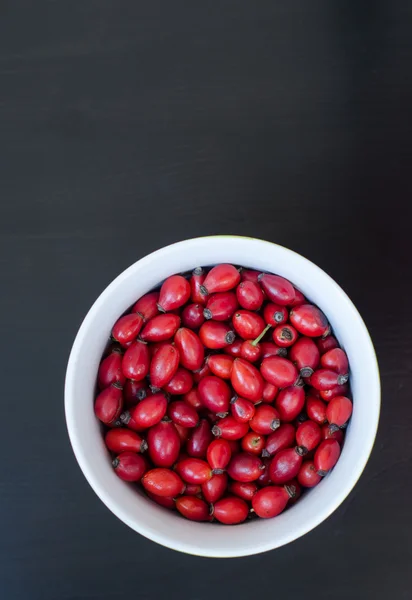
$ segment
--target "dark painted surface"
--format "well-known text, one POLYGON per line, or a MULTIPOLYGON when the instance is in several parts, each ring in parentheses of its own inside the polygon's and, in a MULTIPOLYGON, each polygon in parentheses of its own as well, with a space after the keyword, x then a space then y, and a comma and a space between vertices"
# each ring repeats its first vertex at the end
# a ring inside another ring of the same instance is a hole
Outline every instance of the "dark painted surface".
POLYGON ((412 349, 411 295, 412 9, 409 2, 252 2, 223 0, 215 3, 177 2, 41 1, 3 2, 0 7, 0 227, 3 431, 2 436, 0 593, 3 600, 115 600, 123 598, 187 600, 264 597, 325 599, 411 598, 411 491, 412 349), (111 515, 90 489, 77 466, 68 442, 63 415, 63 380, 69 350, 80 321, 96 297, 117 273, 150 251, 179 239, 213 233, 238 233, 280 242, 316 262, 344 286, 364 317, 376 345, 382 373, 383 407, 379 436, 369 464, 354 492, 331 518, 301 540, 279 550, 251 558, 223 561, 187 557, 160 547, 135 534, 111 515))

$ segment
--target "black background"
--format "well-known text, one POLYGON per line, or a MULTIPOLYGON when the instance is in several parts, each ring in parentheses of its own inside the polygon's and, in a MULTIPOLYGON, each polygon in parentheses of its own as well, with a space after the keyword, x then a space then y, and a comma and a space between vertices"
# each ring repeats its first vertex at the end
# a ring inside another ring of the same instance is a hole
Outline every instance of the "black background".
POLYGON ((221 1, 217 2, 90 0, 20 2, 3 0, 0 6, 0 230, 2 351, 1 368, 2 427, 0 593, 3 600, 91 600, 146 599, 304 598, 320 600, 411 598, 412 591, 411 499, 412 333, 411 311, 412 5, 406 1, 221 1), (142 538, 112 516, 91 490, 76 463, 68 441, 63 414, 63 381, 68 354, 81 319, 100 292, 119 272, 150 251, 180 239, 215 233, 235 233, 272 240, 298 251, 321 266, 347 291, 364 317, 376 346, 382 374, 383 402, 379 434, 370 462, 354 491, 332 517, 302 539, 270 553, 245 559, 215 560, 180 555, 142 538))

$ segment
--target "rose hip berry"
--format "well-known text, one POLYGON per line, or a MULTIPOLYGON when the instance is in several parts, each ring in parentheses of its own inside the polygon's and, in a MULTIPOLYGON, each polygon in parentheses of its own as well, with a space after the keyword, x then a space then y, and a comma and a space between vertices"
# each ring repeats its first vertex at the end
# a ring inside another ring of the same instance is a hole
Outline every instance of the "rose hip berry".
POLYGON ((127 451, 118 455, 112 462, 116 475, 125 481, 132 482, 140 481, 146 470, 146 462, 142 456, 133 452, 127 451))
POLYGON ((272 336, 274 343, 281 347, 287 348, 291 346, 295 343, 298 338, 298 334, 296 330, 293 326, 287 324, 277 326, 274 330, 272 336))
POLYGON ((105 436, 105 442, 108 449, 115 454, 119 454, 127 451, 137 453, 146 451, 148 447, 147 443, 137 432, 122 428, 115 428, 108 431, 105 436))
POLYGON ((234 495, 239 497, 246 501, 251 501, 253 497, 259 489, 256 484, 257 483, 249 482, 232 481, 229 486, 229 492, 234 495))
POLYGON ((275 275, 265 273, 260 275, 258 279, 261 286, 267 296, 271 301, 280 305, 289 305, 295 300, 295 290, 291 283, 282 277, 275 275))
POLYGON ((207 301, 206 307, 203 311, 203 315, 205 319, 212 319, 215 321, 226 321, 230 319, 238 307, 238 301, 234 292, 225 292, 221 293, 212 294, 207 301))
POLYGON ((94 409, 96 417, 105 424, 110 424, 117 420, 121 413, 123 405, 123 397, 121 385, 114 383, 109 387, 100 392, 95 401, 94 409))
POLYGON ((203 310, 204 308, 200 303, 187 305, 184 309, 181 314, 181 320, 183 326, 190 329, 197 330, 205 321, 203 314, 203 310))
POLYGON ((270 480, 275 484, 283 484, 296 477, 300 469, 302 462, 302 456, 303 452, 300 451, 298 447, 281 450, 277 453, 272 460, 269 467, 269 472, 270 480))
POLYGON ((235 395, 230 402, 230 410, 233 417, 240 422, 246 423, 252 419, 255 413, 255 408, 254 404, 250 401, 235 395))
POLYGON ((222 473, 220 474, 215 474, 207 481, 201 485, 201 492, 205 500, 209 503, 213 503, 217 501, 224 496, 227 488, 228 480, 226 473, 222 473))
POLYGON ((264 295, 261 288, 257 282, 247 281, 242 281, 236 289, 236 294, 237 300, 240 306, 246 310, 255 311, 260 309, 263 303, 264 299, 264 295))
POLYGON ((293 385, 298 378, 298 372, 294 364, 290 361, 288 359, 277 356, 270 356, 262 361, 260 370, 264 379, 270 383, 280 388, 284 388, 293 385))
POLYGON ((161 422, 150 428, 147 434, 148 453, 153 464, 158 467, 171 467, 177 460, 180 450, 180 437, 173 423, 171 422, 161 422))
POLYGON ((259 457, 246 453, 240 453, 232 457, 227 470, 228 475, 235 481, 248 482, 254 481, 258 479, 262 471, 265 467, 259 457))
POLYGON ((345 384, 348 380, 348 374, 342 375, 330 370, 324 369, 317 369, 310 378, 310 383, 315 389, 322 390, 328 390, 336 386, 345 384))
POLYGON ((317 485, 321 480, 322 476, 318 474, 314 465, 314 462, 310 460, 304 461, 301 467, 297 476, 298 481, 301 486, 311 488, 317 485))
POLYGON ((270 434, 277 429, 280 425, 279 413, 275 408, 266 404, 262 404, 257 407, 254 417, 250 421, 250 426, 252 430, 256 433, 266 435, 270 434))
POLYGON ((268 486, 256 492, 252 499, 252 507, 257 515, 262 518, 271 518, 276 516, 284 510, 290 498, 290 495, 285 487, 275 486, 268 486))
POLYGON ((154 317, 149 321, 146 324, 143 328, 140 334, 141 339, 146 342, 158 342, 167 340, 173 337, 180 325, 181 320, 180 317, 171 313, 169 314, 161 314, 154 317))
POLYGON ((115 347, 107 357, 103 359, 99 366, 98 375, 98 387, 102 390, 114 383, 118 383, 122 386, 124 386, 125 380, 122 370, 122 354, 120 349, 115 347))
POLYGON ((226 414, 229 409, 231 391, 229 385, 223 380, 215 376, 206 376, 198 383, 198 390, 202 405, 212 412, 220 414, 226 414))
POLYGON ((320 358, 320 354, 318 348, 313 340, 308 337, 300 337, 290 349, 289 356, 290 360, 296 365, 300 372, 301 377, 310 377, 319 364, 320 358))
POLYGON ((180 461, 175 465, 175 470, 186 483, 195 484, 202 484, 209 480, 212 476, 213 472, 208 463, 200 459, 191 457, 180 461))
POLYGON ((201 327, 199 331, 199 338, 205 347, 214 350, 224 348, 234 342, 236 336, 234 332, 227 324, 214 321, 206 321, 201 327))
POLYGON ((186 427, 191 428, 196 426, 199 421, 199 416, 197 412, 194 407, 185 402, 181 400, 176 400, 178 401, 171 402, 168 407, 168 415, 172 420, 176 424, 186 427))
POLYGON ((221 419, 213 426, 212 431, 213 435, 219 438, 221 437, 227 440, 238 440, 244 437, 244 435, 249 431, 249 425, 246 423, 242 423, 238 421, 232 416, 228 416, 221 419))
POLYGON ((207 297, 201 293, 201 287, 203 283, 206 276, 205 271, 200 267, 198 267, 193 270, 192 275, 190 279, 191 295, 191 302, 198 304, 206 304, 207 297))
POLYGON ((185 328, 181 328, 175 333, 174 342, 179 352, 181 365, 187 369, 193 371, 200 369, 203 364, 204 358, 204 348, 198 335, 190 329, 185 328))
POLYGON ((157 388, 161 388, 167 384, 174 377, 179 365, 179 352, 177 348, 171 344, 165 344, 162 348, 161 347, 152 359, 150 366, 150 372, 149 370, 151 384, 157 388))
POLYGON ((244 340, 253 339, 257 338, 265 328, 265 321, 256 313, 243 309, 235 312, 232 318, 233 327, 236 333, 244 340))
POLYGON ((191 373, 187 370, 180 367, 173 376, 171 380, 163 387, 164 391, 171 395, 182 395, 189 392, 193 386, 193 377, 191 373))
POLYGON ((257 402, 262 396, 264 384, 262 377, 257 368, 245 360, 240 358, 236 358, 233 364, 231 376, 231 383, 235 391, 238 395, 247 399, 253 402, 257 402))
POLYGON ((184 517, 190 520, 197 521, 206 521, 210 520, 209 507, 205 501, 195 496, 181 496, 176 499, 176 508, 180 513, 184 517))
POLYGON ((230 379, 234 360, 231 356, 224 354, 211 354, 207 359, 207 363, 210 370, 213 374, 223 379, 230 379))
POLYGON ((303 304, 293 308, 290 312, 289 317, 292 324, 300 334, 310 337, 317 337, 326 335, 329 330, 329 324, 324 314, 315 306, 308 304, 303 304))
POLYGON ((198 424, 193 430, 186 444, 186 451, 191 457, 200 458, 205 458, 207 453, 207 449, 213 438, 212 430, 209 422, 205 419, 201 419, 198 424))
POLYGON ((333 439, 326 439, 319 445, 315 453, 314 460, 314 465, 316 470, 321 476, 325 476, 335 465, 338 460, 341 451, 339 443, 333 439))
POLYGON ((331 400, 327 406, 326 411, 326 417, 330 425, 338 427, 341 427, 345 425, 351 416, 352 412, 352 404, 351 400, 344 396, 336 396, 331 400))
POLYGON ((155 468, 145 473, 142 479, 142 485, 147 491, 159 496, 175 497, 183 493, 185 488, 185 485, 182 480, 176 472, 166 468, 155 468))
POLYGON ((213 509, 213 515, 216 520, 224 524, 230 525, 231 524, 237 524, 245 521, 249 513, 249 508, 247 503, 239 497, 233 496, 226 496, 214 504, 213 509))
POLYGON ((215 439, 209 444, 207 451, 207 460, 210 466, 214 471, 218 470, 222 470, 226 468, 231 458, 232 453, 230 445, 228 441, 223 439, 215 439))
POLYGON ((131 379, 136 381, 140 381, 144 379, 149 372, 150 358, 148 346, 146 343, 140 341, 136 341, 128 347, 123 357, 122 366, 123 374, 126 378, 131 379))
POLYGON ((321 441, 322 437, 321 430, 320 426, 316 423, 310 420, 309 420, 299 425, 296 431, 296 442, 299 447, 303 450, 304 454, 315 449, 321 441))
POLYGON ((227 264, 221 264, 212 268, 207 275, 200 289, 202 294, 210 294, 218 292, 225 292, 235 288, 240 281, 240 273, 233 265, 227 264))
POLYGON ((165 280, 161 287, 159 296, 158 307, 160 311, 165 312, 171 311, 181 307, 189 300, 191 292, 190 284, 185 278, 180 275, 173 275, 165 280))
POLYGON ((268 457, 274 455, 281 450, 295 446, 295 437, 296 431, 294 426, 290 424, 284 423, 277 429, 267 437, 265 446, 262 452, 262 456, 268 457))
POLYGON ((260 434, 250 431, 242 438, 241 442, 241 446, 244 451, 252 454, 261 455, 264 449, 266 442, 266 437, 260 434))
POLYGON ((279 413, 279 417, 282 422, 291 422, 295 420, 304 408, 305 400, 305 393, 302 387, 294 386, 289 386, 289 387, 282 389, 278 394, 275 401, 275 407, 279 413))
POLYGON ((131 313, 123 316, 117 321, 113 327, 112 332, 112 338, 116 341, 123 345, 127 344, 135 339, 139 333, 143 325, 144 320, 142 315, 139 313, 131 313))

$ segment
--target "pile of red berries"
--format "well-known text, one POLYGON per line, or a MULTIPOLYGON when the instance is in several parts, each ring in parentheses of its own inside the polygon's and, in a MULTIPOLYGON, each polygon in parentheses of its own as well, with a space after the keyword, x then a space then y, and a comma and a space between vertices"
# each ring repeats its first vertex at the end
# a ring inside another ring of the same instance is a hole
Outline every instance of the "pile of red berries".
POLYGON ((114 455, 113 466, 117 475, 125 481, 139 482, 151 500, 192 520, 237 524, 252 516, 267 518, 277 516, 301 494, 301 487, 314 488, 335 465, 340 455, 346 425, 352 413, 352 403, 348 396, 348 358, 331 332, 326 316, 285 278, 221 263, 207 271, 197 267, 189 277, 174 275, 165 280, 160 290, 147 293, 113 326, 111 343, 99 366, 95 415, 106 425, 105 444, 114 455))

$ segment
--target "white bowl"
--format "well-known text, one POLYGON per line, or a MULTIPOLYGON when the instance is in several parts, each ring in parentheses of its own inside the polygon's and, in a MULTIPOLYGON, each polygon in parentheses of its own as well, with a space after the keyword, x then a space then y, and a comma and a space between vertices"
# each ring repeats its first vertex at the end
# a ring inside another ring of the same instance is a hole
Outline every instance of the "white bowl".
POLYGON ((262 240, 232 236, 213 236, 182 241, 159 250, 138 261, 116 278, 98 298, 83 321, 72 348, 67 369, 65 389, 65 406, 68 431, 75 455, 86 478, 98 496, 115 515, 137 532, 167 547, 192 554, 211 557, 231 557, 251 555, 279 547, 305 534, 326 519, 343 501, 357 482, 368 460, 376 436, 380 407, 380 384, 378 367, 373 345, 363 320, 346 294, 324 271, 303 257, 288 249, 262 240), (187 271, 197 266, 212 265, 226 262, 275 273, 287 278, 324 311, 349 358, 354 409, 341 456, 335 468, 317 487, 309 491, 291 508, 274 519, 257 520, 231 527, 216 524, 191 522, 156 505, 132 486, 120 480, 113 471, 109 455, 104 446, 101 430, 93 411, 94 394, 97 369, 113 323, 136 300, 171 274, 187 271))

